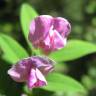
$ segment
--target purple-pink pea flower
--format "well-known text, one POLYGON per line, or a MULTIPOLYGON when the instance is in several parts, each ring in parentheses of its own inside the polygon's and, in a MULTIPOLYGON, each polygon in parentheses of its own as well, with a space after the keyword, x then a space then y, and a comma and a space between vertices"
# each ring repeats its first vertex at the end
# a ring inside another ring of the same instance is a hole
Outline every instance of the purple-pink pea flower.
POLYGON ((69 34, 71 30, 71 26, 69 22, 64 18, 60 17, 53 17, 49 15, 42 15, 37 17, 33 20, 32 21, 30 25, 30 29, 29 36, 28 35, 29 39, 35 48, 40 48, 45 54, 49 54, 50 52, 55 51, 62 48, 66 45, 67 37, 69 34))
POLYGON ((8 72, 8 73, 11 77, 11 78, 17 82, 26 82, 29 89, 31 89, 35 87, 39 87, 43 86, 47 84, 47 82, 44 76, 46 75, 53 70, 53 61, 46 57, 34 56, 32 57, 26 58, 18 62, 16 63, 18 64, 11 66, 13 67, 9 69, 8 72))

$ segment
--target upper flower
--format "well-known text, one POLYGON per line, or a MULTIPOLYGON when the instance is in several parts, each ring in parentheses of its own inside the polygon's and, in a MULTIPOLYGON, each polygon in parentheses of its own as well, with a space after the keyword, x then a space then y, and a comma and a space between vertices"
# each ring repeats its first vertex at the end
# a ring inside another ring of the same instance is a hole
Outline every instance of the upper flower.
POLYGON ((37 17, 31 22, 30 27, 30 29, 29 36, 28 36, 30 41, 31 41, 34 47, 42 49, 42 51, 46 54, 51 53, 49 52, 53 51, 63 48, 66 44, 67 37, 69 34, 71 30, 71 27, 69 22, 65 19, 61 17, 54 17, 47 15, 42 15, 37 17))
POLYGON ((15 65, 13 65, 11 69, 8 70, 8 74, 10 75, 12 79, 18 82, 27 82, 27 84, 30 89, 34 87, 39 87, 43 86, 47 84, 47 82, 44 76, 48 74, 49 71, 50 73, 53 69, 53 61, 48 59, 47 57, 34 56, 32 57, 26 58, 20 61, 15 65))

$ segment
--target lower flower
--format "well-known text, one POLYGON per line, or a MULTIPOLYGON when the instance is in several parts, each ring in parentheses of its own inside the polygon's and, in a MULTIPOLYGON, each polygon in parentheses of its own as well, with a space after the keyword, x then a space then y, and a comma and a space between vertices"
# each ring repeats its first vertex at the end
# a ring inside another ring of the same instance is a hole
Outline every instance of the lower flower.
POLYGON ((8 71, 8 73, 14 81, 19 82, 26 82, 29 89, 31 89, 35 87, 41 87, 47 85, 47 82, 44 76, 48 74, 48 73, 52 71, 54 66, 53 67, 54 62, 48 58, 47 57, 33 56, 34 57, 29 57, 19 61, 19 62, 16 63, 18 64, 13 65, 12 68, 11 67, 8 71))

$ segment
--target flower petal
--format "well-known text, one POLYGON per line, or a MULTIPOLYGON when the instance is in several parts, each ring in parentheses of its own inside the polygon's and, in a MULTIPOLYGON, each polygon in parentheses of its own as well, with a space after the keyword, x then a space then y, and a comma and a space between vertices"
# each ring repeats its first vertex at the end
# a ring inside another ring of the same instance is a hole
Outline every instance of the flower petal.
POLYGON ((49 30, 52 22, 52 17, 48 15, 40 15, 42 16, 38 16, 37 18, 34 18, 36 19, 32 21, 30 26, 29 39, 33 44, 36 48, 35 44, 36 46, 37 44, 40 40, 43 40, 48 33, 49 30))
POLYGON ((8 74, 10 75, 12 79, 18 82, 23 82, 27 80, 25 79, 27 79, 30 68, 31 65, 30 64, 28 60, 29 59, 24 59, 20 61, 17 63, 18 64, 11 66, 13 67, 8 70, 8 74))
POLYGON ((64 37, 67 37, 69 34, 71 30, 71 26, 69 22, 64 18, 60 17, 56 17, 58 18, 54 18, 54 29, 58 31, 60 34, 61 35, 64 37))
POLYGON ((49 34, 44 41, 43 41, 45 45, 44 46, 46 47, 42 48, 44 53, 47 54, 53 51, 55 51, 62 48, 66 45, 67 41, 67 38, 66 37, 62 37, 58 31, 56 30, 52 30, 54 29, 50 30, 49 34))
POLYGON ((31 59, 34 65, 35 67, 36 65, 36 69, 37 68, 45 75, 46 75, 53 70, 55 62, 47 57, 45 56, 33 56, 31 59))
POLYGON ((36 68, 36 75, 38 80, 37 84, 37 88, 39 85, 39 87, 47 85, 47 82, 45 78, 41 72, 36 68))
POLYGON ((32 68, 29 75, 27 82, 28 88, 31 89, 34 87, 36 86, 34 85, 37 81, 36 72, 36 70, 32 68))
POLYGON ((55 29, 54 31, 53 42, 52 50, 54 50, 55 52, 55 50, 63 48, 66 44, 67 40, 67 39, 62 37, 59 32, 58 33, 55 29))
POLYGON ((35 87, 39 87, 43 86, 47 84, 47 82, 44 77, 42 73, 36 68, 37 69, 31 69, 31 70, 28 81, 27 82, 28 88, 31 89, 35 87))

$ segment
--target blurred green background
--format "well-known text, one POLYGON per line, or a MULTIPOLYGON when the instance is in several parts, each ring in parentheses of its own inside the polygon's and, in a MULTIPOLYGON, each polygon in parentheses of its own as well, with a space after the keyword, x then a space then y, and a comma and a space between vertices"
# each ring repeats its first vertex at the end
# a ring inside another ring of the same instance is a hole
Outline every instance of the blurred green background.
MULTIPOLYGON (((64 17, 68 19, 72 26, 72 31, 68 39, 81 39, 96 44, 96 0, 0 0, 0 32, 4 33, 11 36, 19 42, 22 46, 28 50, 27 44, 21 31, 20 18, 20 8, 22 4, 26 2, 27 3, 31 5, 40 15, 45 14, 49 15, 56 16, 64 17)), ((56 71, 59 71, 65 74, 67 74, 71 76, 79 81, 87 88, 88 92, 88 96, 96 96, 96 53, 89 55, 83 57, 79 59, 73 60, 75 61, 65 62, 67 63, 58 67, 60 68, 56 68, 56 71), (62 67, 63 65, 63 69, 62 67)), ((56 93, 57 95, 54 94, 49 92, 48 96, 62 96, 62 94, 56 93)), ((10 67, 5 68, 0 65, 0 67, 4 68, 2 72, 0 69, 0 75, 1 75, 10 67)), ((0 59, 0 64, 3 64, 4 67, 6 62, 0 59)), ((0 89, 1 93, 2 93, 0 96, 3 96, 2 88, 1 86, 5 86, 4 85, 0 85, 0 89)), ((8 79, 8 83, 9 85, 11 81, 6 77, 7 73, 4 77, 8 79)), ((18 89, 19 85, 15 85, 14 81, 13 84, 14 85, 18 87, 15 89, 18 89)), ((9 94, 11 94, 7 96, 13 96, 11 92, 7 93, 9 94)), ((70 94, 67 96, 76 96, 74 95, 70 95, 70 94)), ((2 51, 0 51, 0 54, 2 54, 2 51)), ((20 92, 20 90, 17 91, 20 92)), ((46 93, 45 91, 44 95, 46 93)), ((80 95, 75 95, 78 96, 80 95)), ((14 88, 13 86, 12 88, 14 88)), ((19 96, 18 94, 17 96, 19 96)), ((38 94, 37 96, 39 96, 38 94)))

